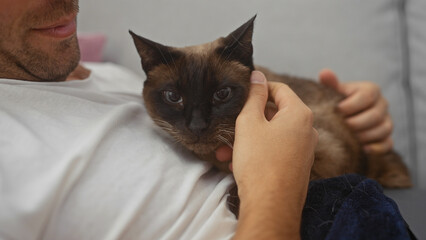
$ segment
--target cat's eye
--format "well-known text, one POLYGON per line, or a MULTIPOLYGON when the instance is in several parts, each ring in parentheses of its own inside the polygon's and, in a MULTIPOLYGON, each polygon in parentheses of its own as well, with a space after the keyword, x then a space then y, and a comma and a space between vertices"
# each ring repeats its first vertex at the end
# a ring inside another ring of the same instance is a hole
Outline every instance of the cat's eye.
POLYGON ((165 90, 167 91, 163 91, 163 97, 165 101, 172 104, 176 104, 181 105, 183 102, 183 98, 177 92, 173 91, 165 90))
POLYGON ((216 92, 215 93, 213 97, 214 102, 224 102, 230 99, 232 95, 232 92, 230 87, 226 87, 221 89, 216 92))

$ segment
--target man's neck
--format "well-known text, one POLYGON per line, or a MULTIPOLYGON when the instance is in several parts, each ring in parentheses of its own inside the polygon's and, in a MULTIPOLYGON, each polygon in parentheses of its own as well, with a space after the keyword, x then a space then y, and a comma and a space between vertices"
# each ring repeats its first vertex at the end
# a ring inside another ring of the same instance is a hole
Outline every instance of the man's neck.
MULTIPOLYGON (((37 79, 32 75, 28 73, 22 71, 18 71, 14 72, 15 71, 10 71, 9 72, 7 68, 1 70, 5 70, 4 75, 3 72, 0 72, 0 78, 14 79, 18 80, 31 81, 41 81, 43 80, 37 79), (11 74, 11 72, 13 72, 16 74, 11 74)), ((68 76, 65 81, 76 80, 82 80, 88 78, 90 75, 91 71, 88 69, 79 64, 68 76)))
POLYGON ((41 80, 29 73, 30 72, 20 70, 19 72, 17 69, 17 67, 12 66, 8 64, 4 64, 0 58, 0 78, 11 79, 21 80, 30 81, 39 81, 41 80))
POLYGON ((80 64, 79 64, 76 69, 72 72, 68 76, 65 81, 78 80, 82 80, 88 78, 90 75, 91 71, 80 64))

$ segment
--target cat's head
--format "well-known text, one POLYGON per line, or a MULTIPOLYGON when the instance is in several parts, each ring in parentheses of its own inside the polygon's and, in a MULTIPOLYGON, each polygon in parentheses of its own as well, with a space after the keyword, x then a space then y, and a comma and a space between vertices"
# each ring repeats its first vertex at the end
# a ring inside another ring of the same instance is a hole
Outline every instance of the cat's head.
POLYGON ((246 100, 250 85, 250 74, 254 69, 252 57, 253 53, 252 41, 253 27, 255 16, 247 22, 227 36, 205 44, 181 48, 165 46, 137 35, 130 31, 141 59, 142 67, 148 77, 144 83, 143 96, 148 111, 153 120, 187 148, 199 154, 206 154, 215 150, 221 144, 232 144, 234 133, 235 121, 246 100))

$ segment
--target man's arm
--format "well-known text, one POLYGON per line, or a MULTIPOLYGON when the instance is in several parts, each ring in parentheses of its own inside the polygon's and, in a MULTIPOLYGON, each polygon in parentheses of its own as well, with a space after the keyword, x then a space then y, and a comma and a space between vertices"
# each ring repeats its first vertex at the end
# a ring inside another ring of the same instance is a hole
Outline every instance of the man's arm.
POLYGON ((300 239, 300 231, 301 215, 307 192, 310 170, 313 164, 314 152, 318 137, 316 130, 312 127, 313 121, 312 112, 296 95, 289 87, 281 83, 266 83, 265 75, 255 70, 252 74, 252 84, 248 99, 236 122, 236 130, 233 155, 233 172, 239 189, 240 203, 240 215, 235 239, 300 239), (263 114, 268 97, 268 85, 269 87, 269 97, 273 99, 278 107, 278 111, 272 119, 268 121, 263 114))
MULTIPOLYGON (((393 122, 388 111, 388 105, 387 101, 381 93, 380 88, 372 82, 366 81, 357 81, 345 83, 340 83, 336 75, 330 69, 324 69, 319 74, 319 79, 321 83, 328 86, 345 95, 347 97, 338 105, 338 109, 346 116, 348 126, 355 132, 358 139, 364 146, 365 152, 380 153, 384 153, 390 150, 393 146, 392 134, 393 128, 393 122)), ((232 160, 232 149, 226 146, 222 146, 216 150, 216 158, 220 161, 226 162, 232 160)))

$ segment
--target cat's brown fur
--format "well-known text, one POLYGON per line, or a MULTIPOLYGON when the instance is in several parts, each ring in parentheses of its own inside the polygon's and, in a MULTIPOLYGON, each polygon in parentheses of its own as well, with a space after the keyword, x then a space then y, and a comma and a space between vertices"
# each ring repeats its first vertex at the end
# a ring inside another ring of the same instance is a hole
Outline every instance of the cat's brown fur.
POLYGON ((378 180, 384 187, 411 187, 411 182, 408 171, 398 154, 392 151, 382 155, 365 155, 354 135, 345 123, 342 115, 337 112, 336 105, 344 97, 332 89, 309 80, 276 74, 263 67, 253 65, 252 58, 253 49, 251 44, 254 17, 252 19, 226 37, 206 44, 182 48, 167 47, 131 33, 141 58, 143 68, 147 76, 144 86, 143 95, 148 112, 155 122, 186 147, 202 158, 214 162, 218 168, 226 171, 227 167, 214 159, 214 150, 222 144, 232 145, 236 118, 246 99, 250 85, 249 80, 251 71, 256 68, 264 73, 269 81, 276 81, 288 84, 313 112, 315 117, 314 126, 318 131, 319 139, 315 154, 315 159, 311 174, 311 179, 327 178, 349 173, 359 173, 378 180), (230 98, 223 101, 216 97, 225 95, 230 98))

